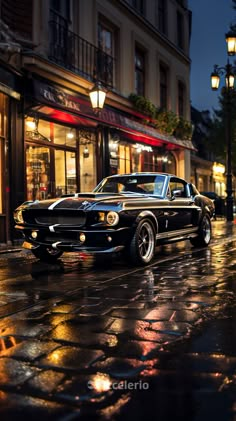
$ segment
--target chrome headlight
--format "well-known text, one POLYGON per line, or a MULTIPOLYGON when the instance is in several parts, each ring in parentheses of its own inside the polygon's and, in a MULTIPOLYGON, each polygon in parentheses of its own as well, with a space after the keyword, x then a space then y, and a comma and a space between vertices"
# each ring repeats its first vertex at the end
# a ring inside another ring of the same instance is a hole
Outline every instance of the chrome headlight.
POLYGON ((16 210, 14 214, 14 219, 16 223, 24 223, 23 215, 22 214, 22 210, 16 210))
POLYGON ((114 212, 115 211, 111 211, 107 213, 106 217, 106 221, 108 224, 113 226, 118 224, 119 220, 119 216, 118 213, 114 212))

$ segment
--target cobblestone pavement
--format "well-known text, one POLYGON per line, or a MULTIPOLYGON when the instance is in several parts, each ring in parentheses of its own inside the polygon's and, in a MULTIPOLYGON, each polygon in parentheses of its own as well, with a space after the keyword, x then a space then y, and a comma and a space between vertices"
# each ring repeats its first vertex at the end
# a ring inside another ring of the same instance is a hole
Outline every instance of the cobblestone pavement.
POLYGON ((67 420, 81 419, 98 420, 145 419, 170 420, 207 420, 212 419, 221 421, 236 420, 236 361, 235 302, 236 280, 236 225, 223 221, 213 221, 214 239, 208 249, 193 249, 187 242, 158 249, 157 259, 148 267, 139 269, 126 266, 118 260, 105 269, 93 267, 92 261, 71 253, 65 256, 58 264, 50 265, 40 263, 27 252, 16 249, 7 254, 3 251, 0 256, 0 415, 12 420, 24 419, 67 420))

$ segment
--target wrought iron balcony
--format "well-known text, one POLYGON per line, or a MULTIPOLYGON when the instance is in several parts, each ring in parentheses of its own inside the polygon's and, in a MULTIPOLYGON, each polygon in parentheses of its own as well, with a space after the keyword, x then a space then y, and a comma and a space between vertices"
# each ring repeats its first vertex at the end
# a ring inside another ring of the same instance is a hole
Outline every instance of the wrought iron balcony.
POLYGON ((114 71, 115 59, 103 51, 68 29, 68 21, 53 11, 50 11, 49 32, 50 47, 49 56, 50 60, 68 69, 90 81, 98 80, 106 87, 110 89, 114 88, 114 71))

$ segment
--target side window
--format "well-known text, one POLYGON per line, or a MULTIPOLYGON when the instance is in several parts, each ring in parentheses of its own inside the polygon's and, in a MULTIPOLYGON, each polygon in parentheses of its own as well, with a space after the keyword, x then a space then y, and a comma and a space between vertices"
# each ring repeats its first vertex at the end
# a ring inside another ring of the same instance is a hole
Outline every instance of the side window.
POLYGON ((170 181, 169 186, 171 192, 171 196, 173 196, 183 198, 188 197, 189 194, 187 188, 187 183, 184 182, 184 181, 174 178, 173 177, 170 181))
POLYGON ((196 185, 190 184, 189 183, 189 188, 190 194, 191 196, 195 196, 199 194, 199 192, 195 186, 196 185))

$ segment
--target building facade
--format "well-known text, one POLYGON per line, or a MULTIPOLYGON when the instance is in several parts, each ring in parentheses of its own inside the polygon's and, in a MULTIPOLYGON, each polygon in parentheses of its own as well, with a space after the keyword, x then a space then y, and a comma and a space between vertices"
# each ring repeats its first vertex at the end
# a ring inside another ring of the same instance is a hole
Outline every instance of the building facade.
MULTIPOLYGON (((190 121, 190 99, 189 78, 190 68, 189 49, 191 17, 186 1, 174 0, 109 0, 69 0, 25 0, 19 1, 1 0, 0 57, 1 66, 10 74, 7 81, 0 82, 1 120, 6 126, 2 128, 1 183, 2 207, 0 211, 0 243, 14 240, 14 224, 11 216, 14 208, 24 201, 54 197, 79 191, 90 191, 105 176, 115 173, 142 171, 167 171, 190 180, 190 152, 193 148, 190 138, 181 138, 177 132, 166 131, 157 126, 155 118, 129 99, 131 94, 160 110, 173 113, 184 121, 190 121), (107 89, 105 105, 99 113, 93 112, 88 93, 97 81, 107 89)), ((167 114, 162 113, 163 122, 167 114)))

